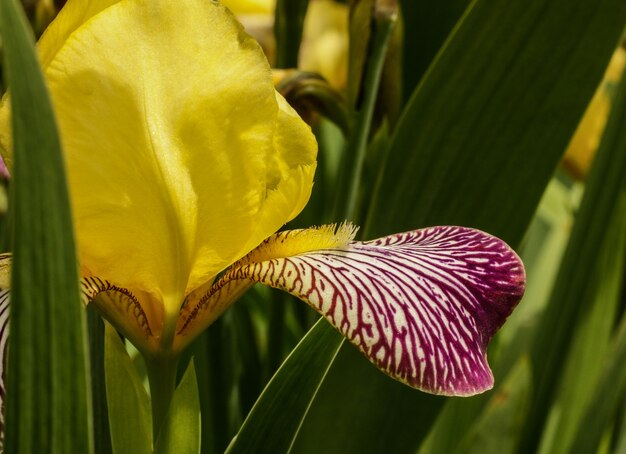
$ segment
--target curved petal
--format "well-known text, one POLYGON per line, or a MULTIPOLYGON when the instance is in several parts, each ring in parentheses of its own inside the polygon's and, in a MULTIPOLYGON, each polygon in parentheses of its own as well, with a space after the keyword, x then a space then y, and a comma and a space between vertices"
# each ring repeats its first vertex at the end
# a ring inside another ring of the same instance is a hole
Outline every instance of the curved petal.
POLYGON ((0 452, 2 452, 4 437, 4 417, 6 388, 5 386, 8 355, 9 319, 10 297, 10 276, 11 254, 0 254, 0 452))
MULTIPOLYGON (((94 304, 101 314, 107 320, 142 352, 154 351, 158 349, 163 327, 163 320, 162 307, 154 304, 149 304, 149 295, 144 293, 136 295, 129 290, 115 285, 110 282, 91 276, 83 276, 80 281, 81 289, 81 300, 84 305, 94 304)), ((4 371, 2 367, 3 362, 2 355, 6 354, 6 341, 8 337, 8 323, 11 263, 12 263, 12 254, 3 252, 0 256, 0 372, 4 371)), ((0 382, 0 397, 4 396, 3 382, 0 382)))
POLYGON ((525 272, 520 259, 503 241, 479 231, 460 227, 435 227, 390 236, 367 242, 352 242, 348 245, 308 252, 311 248, 310 231, 293 231, 276 234, 227 272, 204 297, 202 304, 186 308, 187 328, 179 323, 179 333, 184 336, 186 329, 192 330, 195 319, 202 320, 202 310, 211 313, 213 305, 223 304, 221 291, 231 292, 234 287, 243 287, 254 281, 285 290, 301 298, 318 311, 379 368, 397 380, 430 393, 448 395, 472 395, 493 387, 493 377, 486 361, 486 345, 522 297, 525 283, 525 272), (295 251, 298 255, 289 257, 295 251))
POLYGON ((8 355, 9 318, 9 312, 10 292, 7 288, 0 290, 0 452, 3 446, 5 401, 6 389, 5 385, 8 355))
POLYGON ((161 306, 157 304, 150 304, 151 295, 144 293, 136 295, 131 291, 96 277, 81 277, 81 298, 84 305, 93 304, 104 318, 108 321, 142 353, 155 352, 161 347, 160 343, 164 328, 163 323, 164 319, 161 306))
POLYGON ((168 314, 176 314, 185 294, 200 286, 261 242, 299 211, 309 197, 317 147, 309 128, 276 98, 267 61, 257 43, 247 36, 225 8, 207 0, 123 0, 91 18, 69 36, 46 70, 64 145, 81 264, 84 274, 99 276, 135 293, 146 292, 163 302, 168 314), (296 150, 284 149, 293 142, 300 144, 296 150))
POLYGON ((121 1, 119 0, 68 0, 54 20, 47 28, 39 40, 37 45, 40 62, 43 69, 47 68, 57 53, 63 46, 70 35, 86 22, 90 19, 109 7, 121 1))

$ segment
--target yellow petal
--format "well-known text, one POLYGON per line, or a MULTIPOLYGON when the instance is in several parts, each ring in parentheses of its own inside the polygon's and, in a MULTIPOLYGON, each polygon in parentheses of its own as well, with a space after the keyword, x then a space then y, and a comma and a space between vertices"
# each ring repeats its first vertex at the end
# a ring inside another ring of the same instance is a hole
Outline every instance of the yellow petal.
POLYGON ((175 314, 185 294, 214 277, 222 269, 237 260, 299 212, 309 197, 317 147, 309 129, 275 94, 268 65, 258 44, 247 36, 225 8, 208 0, 123 0, 95 16, 72 34, 46 70, 64 146, 82 270, 135 292, 147 292, 164 302, 167 313, 175 314))
POLYGON ((273 14, 275 5, 275 0, 222 0, 222 4, 229 8, 233 13, 238 15, 255 14, 273 14))
POLYGON ((93 17, 110 6, 119 2, 121 0, 69 0, 61 10, 55 19, 46 30, 43 34, 37 45, 41 66, 46 68, 64 44, 70 35, 86 22, 93 17))
MULTIPOLYGON (((69 0, 43 34, 37 45, 40 62, 43 69, 47 67, 71 34, 89 19, 120 0, 69 0)), ((6 95, 0 103, 0 152, 10 170, 12 166, 11 150, 12 146, 10 123, 10 112, 8 99, 6 95)))

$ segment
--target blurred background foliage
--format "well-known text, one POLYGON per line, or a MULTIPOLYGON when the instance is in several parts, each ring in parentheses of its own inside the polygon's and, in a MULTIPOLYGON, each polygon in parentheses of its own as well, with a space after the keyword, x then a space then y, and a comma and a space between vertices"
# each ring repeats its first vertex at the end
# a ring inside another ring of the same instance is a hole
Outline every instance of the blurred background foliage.
MULTIPOLYGON (((311 202, 289 228, 353 219, 367 238, 434 224, 461 224, 480 228, 503 238, 519 251, 527 267, 528 285, 525 298, 493 342, 489 355, 497 382, 492 392, 466 399, 429 396, 407 388, 378 373, 349 346, 343 346, 335 334, 316 325, 317 315, 285 294, 257 286, 204 333, 187 354, 194 357, 202 414, 202 453, 214 453, 254 446, 256 452, 291 452, 498 453, 626 453, 626 84, 622 77, 626 60, 626 4, 621 0, 533 0, 513 3, 502 0, 454 0, 449 2, 360 0, 345 2, 326 0, 223 0, 262 45, 274 67, 276 86, 313 127, 320 146, 318 171, 311 202), (342 206, 355 178, 354 167, 359 169, 353 208, 342 206), (239 430, 256 402, 245 431, 239 430), (265 388, 271 378, 278 389, 265 388)), ((112 452, 103 383, 93 383, 96 452, 112 452)), ((21 0, 37 37, 65 2, 57 0, 21 0)), ((104 331, 97 314, 89 314, 93 378, 103 376, 104 331)), ((0 196, 0 212, 6 213, 6 195, 0 196)))

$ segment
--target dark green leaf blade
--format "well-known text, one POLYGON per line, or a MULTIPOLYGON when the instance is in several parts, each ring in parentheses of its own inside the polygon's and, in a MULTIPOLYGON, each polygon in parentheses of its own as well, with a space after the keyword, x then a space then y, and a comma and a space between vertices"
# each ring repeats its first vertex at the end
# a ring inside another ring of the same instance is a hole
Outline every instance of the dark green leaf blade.
MULTIPOLYGON (((571 340, 567 347, 569 351, 561 353, 563 360, 563 367, 559 369, 559 384, 554 388, 553 403, 547 419, 549 421, 541 441, 541 451, 556 454, 566 454, 575 449, 574 438, 581 432, 588 433, 588 424, 598 417, 584 418, 585 407, 601 399, 592 397, 605 362, 612 360, 609 355, 614 326, 618 323, 619 298, 624 286, 626 247, 626 191, 622 191, 621 200, 616 204, 602 237, 594 241, 597 246, 596 254, 590 261, 582 263, 576 258, 574 263, 563 262, 561 270, 574 266, 580 270, 586 270, 588 276, 587 281, 595 287, 588 293, 572 294, 566 305, 584 308, 584 315, 578 319, 577 323, 569 328, 571 340)), ((585 222, 584 218, 578 215, 577 222, 585 222)), ((600 431, 606 429, 608 417, 600 431)), ((594 212, 587 211, 587 214, 594 216, 594 212)), ((583 241, 593 241, 592 237, 583 241)), ((626 187, 626 174, 623 180, 626 187)), ((616 388, 619 380, 615 380, 616 388)), ((547 403, 543 408, 548 409, 547 403)), ((563 305, 562 299, 559 306, 563 305)))
POLYGON ((96 309, 92 306, 87 306, 87 321, 89 345, 89 355, 91 367, 91 385, 93 416, 95 454, 112 454, 111 438, 110 434, 108 414, 108 408, 106 392, 105 367, 105 323, 96 309))
POLYGON ((324 320, 320 320, 294 350, 269 383, 257 401, 238 434, 233 440, 227 451, 229 454, 254 452, 259 453, 277 453, 288 452, 292 444, 312 398, 308 391, 312 389, 314 395, 343 340, 333 327, 324 320), (300 393, 302 389, 307 391, 302 399, 300 393))
POLYGON ((302 36, 304 21, 308 5, 308 0, 277 0, 276 4, 275 23, 275 33, 277 46, 276 53, 276 68, 293 68, 297 67, 298 61, 298 57, 302 36))
MULTIPOLYGON (((469 225, 495 234, 515 246, 519 244, 539 200, 586 106, 599 82, 626 21, 626 4, 616 0, 539 1, 518 3, 479 0, 475 2, 418 87, 396 129, 378 195, 366 225, 366 238, 432 225, 469 225)), ((364 361, 345 362, 337 360, 325 379, 334 386, 322 385, 298 436, 310 430, 313 434, 371 432, 375 429, 388 443, 386 449, 391 452, 412 452, 421 443, 443 403, 379 377, 364 361), (361 419, 353 417, 360 407, 351 406, 350 396, 337 390, 349 388, 356 394, 367 395, 372 407, 381 409, 366 430, 361 419), (386 424, 393 429, 384 434, 378 429, 386 424), (393 411, 387 410, 388 401, 394 403, 393 411)), ((334 449, 328 447, 327 452, 367 452, 371 447, 371 436, 340 439, 334 449)), ((473 414, 472 401, 459 403, 473 414)), ((481 399, 478 408, 487 401, 483 396, 471 399, 481 399)), ((461 418, 471 423, 472 417, 461 418)))
POLYGON ((370 213, 368 236, 376 237, 391 233, 389 228, 402 231, 424 226, 454 224, 467 225, 487 231, 513 244, 520 241, 542 193, 601 78, 626 21, 626 3, 617 0, 533 1, 516 4, 502 0, 476 1, 413 95, 395 131, 377 197, 370 213))
POLYGON ((172 454, 176 453, 187 454, 198 454, 200 450, 200 406, 197 381, 194 364, 192 360, 174 393, 166 421, 163 426, 165 430, 160 432, 156 445, 155 454, 172 454))
MULTIPOLYGON (((570 452, 580 454, 591 452, 597 452, 602 437, 612 416, 617 412, 618 406, 626 401, 626 369, 624 365, 626 361, 626 317, 623 317, 619 328, 613 340, 612 351, 607 357, 602 375, 590 399, 590 405, 587 407, 581 428, 577 433, 570 452)), ((617 433, 622 443, 626 440, 626 432, 622 431, 617 433)), ((617 449, 613 452, 625 452, 626 444, 623 444, 621 451, 617 449)), ((626 427, 626 420, 622 420, 622 427, 626 427)), ((619 425, 614 430, 620 430, 619 425)))
POLYGON ((410 96, 424 74, 447 37, 466 9, 471 2, 467 0, 451 0, 444 2, 437 2, 422 0, 400 0, 404 25, 403 30, 404 45, 403 50, 403 82, 406 98, 410 96))
MULTIPOLYGON (((551 297, 537 330, 531 350, 531 361, 535 383, 534 398, 522 437, 521 450, 533 451, 539 442, 542 427, 558 386, 561 372, 575 332, 572 328, 584 322, 589 316, 596 301, 596 296, 606 278, 596 270, 602 269, 602 258, 598 251, 601 247, 616 213, 623 216, 623 205, 620 200, 626 185, 626 137, 623 126, 626 115, 626 78, 622 78, 615 99, 613 108, 589 176, 586 189, 551 297)), ((612 246, 619 248, 618 243, 612 246)), ((621 222, 618 217, 615 222, 621 222)))
POLYGON ((11 329, 7 393, 6 452, 92 452, 90 396, 89 398, 84 315, 79 298, 78 273, 71 218, 60 144, 52 109, 26 21, 15 0, 1 0, 0 5, 0 32, 3 38, 6 78, 10 86, 13 117, 14 161, 11 208, 13 223, 13 251, 11 329))

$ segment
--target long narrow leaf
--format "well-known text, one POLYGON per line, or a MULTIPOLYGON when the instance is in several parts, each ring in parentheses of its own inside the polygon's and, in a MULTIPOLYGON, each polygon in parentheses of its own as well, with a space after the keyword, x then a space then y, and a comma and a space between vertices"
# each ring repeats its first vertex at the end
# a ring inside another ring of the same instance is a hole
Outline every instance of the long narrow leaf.
POLYGON ((320 320, 292 353, 265 389, 250 413, 240 431, 227 450, 228 454, 256 452, 269 454, 287 452, 291 447, 311 400, 314 396, 341 344, 342 339, 325 320, 320 320), (336 335, 334 342, 327 342, 323 339, 328 339, 329 333, 336 335), (300 397, 301 389, 306 391, 305 398, 300 397))
MULTIPOLYGON (((624 405, 626 398, 626 357, 626 317, 623 317, 620 328, 616 334, 612 347, 611 355, 607 356, 607 360, 601 377, 590 399, 590 404, 587 408, 583 420, 584 426, 577 433, 570 452, 580 454, 596 451, 603 435, 612 416, 617 412, 620 401, 624 405)), ((619 420, 615 428, 618 432, 618 442, 622 444, 620 449, 614 452, 626 452, 626 420, 623 420, 620 432, 619 420)))
MULTIPOLYGON (((477 0, 444 47, 414 93, 396 129, 375 203, 366 226, 367 238, 429 225, 469 225, 493 233, 515 246, 519 244, 539 200, 586 106, 600 80, 626 21, 626 4, 620 0, 562 0, 517 2, 477 0)), ((381 376, 354 354, 342 351, 326 378, 333 386, 322 385, 299 436, 364 432, 365 436, 356 437, 328 436, 323 438, 325 452, 359 452, 369 449, 378 440, 386 440, 386 450, 392 452, 413 452, 428 432, 444 401, 409 390, 381 376), (375 412, 364 419, 365 403, 357 396, 367 396, 367 408, 375 412)), ((458 403, 468 427, 474 420, 474 400, 479 400, 478 408, 488 401, 485 396, 458 403)))
MULTIPOLYGON (((599 239, 596 256, 590 261, 579 267, 588 269, 589 281, 595 281, 595 292, 589 295, 581 294, 576 298, 568 301, 569 305, 589 308, 577 324, 571 326, 572 340, 561 375, 554 406, 551 409, 548 436, 543 436, 540 452, 554 454, 566 454, 574 450, 573 440, 581 431, 586 433, 590 419, 583 418, 585 407, 591 403, 593 392, 606 361, 618 313, 620 295, 622 291, 626 253, 626 193, 622 193, 621 199, 616 205, 606 229, 605 237, 599 239)), ((563 263, 564 268, 572 265, 563 263)), ((579 216, 579 222, 585 222, 579 216)))
POLYGON ((626 115, 626 78, 622 78, 617 92, 613 109, 589 177, 586 190, 550 302, 541 320, 531 353, 532 366, 536 384, 533 402, 523 435, 521 449, 531 451, 535 449, 541 435, 541 430, 559 382, 561 372, 574 332, 573 328, 584 322, 591 312, 596 295, 604 277, 594 271, 597 267, 598 251, 609 229, 609 224, 620 204, 620 197, 626 184, 626 137, 623 126, 626 115))
POLYGON ((108 408, 106 392, 105 367, 105 325, 103 320, 95 308, 90 305, 87 309, 87 322, 89 338, 89 353, 91 368, 91 386, 93 413, 95 454, 112 454, 111 439, 109 425, 108 408))
POLYGON ((7 392, 6 429, 6 452, 92 452, 92 442, 84 315, 79 298, 78 275, 72 225, 61 150, 51 105, 35 53, 32 36, 28 31, 25 18, 15 0, 1 0, 0 5, 0 31, 3 40, 6 78, 10 87, 13 124, 14 160, 11 207, 13 219, 13 253, 11 323, 7 392))
POLYGON ((277 47, 276 67, 281 68, 289 68, 296 67, 298 63, 298 54, 303 31, 304 19, 308 4, 308 0, 277 0, 276 4, 275 25, 275 31, 277 47))
POLYGON ((121 454, 150 454, 152 450, 152 423, 150 411, 150 400, 136 369, 123 344, 118 333, 107 323, 105 331, 105 353, 106 391, 108 402, 110 431, 113 452, 121 454))

